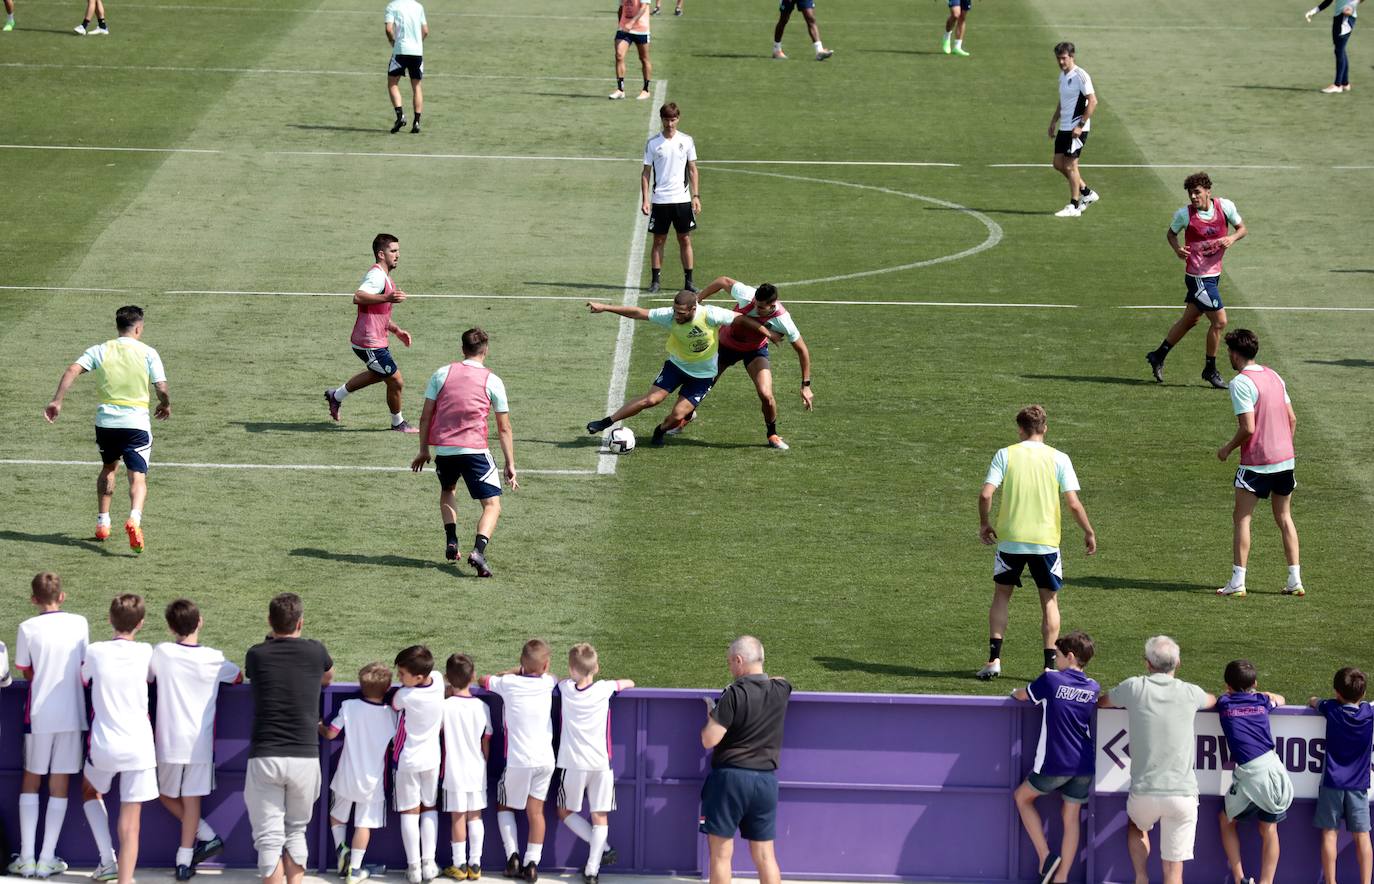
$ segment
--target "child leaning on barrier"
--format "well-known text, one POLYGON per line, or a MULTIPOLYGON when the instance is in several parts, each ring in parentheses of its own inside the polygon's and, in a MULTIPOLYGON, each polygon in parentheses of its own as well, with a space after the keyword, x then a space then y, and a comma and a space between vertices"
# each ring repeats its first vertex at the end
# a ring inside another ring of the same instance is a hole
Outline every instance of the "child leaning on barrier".
POLYGON ((1257 691, 1257 671, 1249 660, 1230 661, 1223 672, 1227 690, 1218 699, 1216 706, 1221 726, 1235 764, 1232 786, 1224 797, 1224 810, 1219 814, 1221 839, 1236 884, 1253 884, 1254 879, 1244 876, 1236 822, 1254 818, 1258 823, 1261 839, 1261 872, 1258 884, 1273 884, 1280 851, 1277 824, 1283 820, 1293 800, 1293 787, 1286 769, 1276 753, 1269 717, 1271 710, 1285 704, 1282 695, 1257 691))
POLYGON ((1321 857, 1325 884, 1336 884, 1337 835, 1342 819, 1355 847, 1362 884, 1370 884, 1374 865, 1370 836, 1371 825, 1368 792, 1370 785, 1371 745, 1374 741, 1374 707, 1365 701, 1366 677, 1361 670, 1346 666, 1336 673, 1333 680, 1334 699, 1309 698, 1309 705, 1326 719, 1326 759, 1313 821, 1315 826, 1322 830, 1321 857))

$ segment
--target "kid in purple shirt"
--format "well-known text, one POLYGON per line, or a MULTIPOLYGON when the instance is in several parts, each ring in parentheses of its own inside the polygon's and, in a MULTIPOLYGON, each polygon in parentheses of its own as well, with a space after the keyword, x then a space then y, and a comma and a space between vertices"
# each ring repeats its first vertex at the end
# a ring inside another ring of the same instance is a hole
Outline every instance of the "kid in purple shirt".
POLYGON ((1234 766, 1232 786, 1225 796, 1223 811, 1219 814, 1221 839, 1234 880, 1239 884, 1255 881, 1245 876, 1240 851, 1237 821, 1257 819, 1261 840, 1261 872, 1258 884, 1273 884, 1280 852, 1277 824, 1284 819, 1293 799, 1293 786, 1283 763, 1277 756, 1269 718, 1270 711, 1284 704, 1282 695, 1256 691, 1257 671, 1249 660, 1234 660, 1227 665, 1224 674, 1227 690, 1218 699, 1216 707, 1234 766))
POLYGON ((1336 884, 1337 833, 1343 819, 1356 851, 1362 884, 1370 884, 1374 865, 1374 854, 1371 850, 1368 790, 1370 786, 1371 746, 1374 741, 1374 707, 1363 701, 1366 690, 1366 675, 1360 670, 1350 666, 1337 671, 1333 680, 1334 699, 1311 698, 1308 704, 1326 718, 1326 761, 1314 816, 1314 825, 1322 830, 1321 861, 1326 884, 1336 884))

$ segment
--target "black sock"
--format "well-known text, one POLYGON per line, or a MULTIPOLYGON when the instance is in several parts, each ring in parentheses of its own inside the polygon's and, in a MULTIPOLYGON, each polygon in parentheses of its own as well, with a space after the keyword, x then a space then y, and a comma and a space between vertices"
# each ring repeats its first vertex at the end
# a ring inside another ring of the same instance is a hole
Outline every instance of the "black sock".
POLYGON ((447 542, 452 543, 457 543, 456 524, 454 523, 445 523, 444 528, 447 542))
POLYGON ((90 19, 86 18, 88 19, 83 19, 82 24, 83 29, 88 27, 90 23, 90 19))
POLYGON ((106 28, 106 20, 102 17, 98 17, 97 21, 99 28, 104 29, 106 28))
POLYGON ((1157 349, 1156 354, 1162 358, 1168 354, 1172 348, 1172 345, 1165 339, 1157 349))
POLYGON ((648 93, 650 86, 650 80, 646 79, 643 82, 643 90, 648 93))
POLYGON ((617 90, 623 92, 624 88, 624 78, 619 76, 616 80, 617 86, 617 90))
POLYGON ((474 547, 474 551, 480 554, 484 554, 486 548, 489 541, 488 537, 479 533, 475 535, 474 547))
POLYGON ((989 642, 989 657, 988 662, 999 659, 1001 654, 1003 639, 999 638, 990 637, 989 642))
POLYGON ((660 282, 661 276, 661 268, 652 268, 652 282, 660 282))
POLYGON ((777 428, 776 421, 766 421, 766 427, 767 435, 770 437, 777 434, 777 428))
POLYGON ((693 281, 693 270, 690 268, 684 268, 684 275, 686 286, 691 286, 693 281))
POLYGON ((1086 196, 1092 193, 1091 188, 1085 185, 1080 186, 1080 195, 1086 196))
POLYGON ((1205 370, 1210 371, 1216 371, 1216 356, 1208 356, 1205 360, 1205 370))
POLYGON ((395 106, 394 109, 395 115, 398 120, 403 119, 404 115, 404 110, 403 106, 395 106))
POLYGON ((1077 199, 1073 199, 1070 204, 1074 207, 1079 207, 1081 202, 1077 199))
POLYGON ((1045 669, 1055 669, 1056 651, 1053 647, 1044 649, 1045 669))
POLYGON ((414 113, 414 120, 415 124, 419 124, 421 119, 422 114, 419 112, 414 113))
POLYGON ((656 425, 653 431, 652 438, 656 441, 661 441, 664 437, 666 432, 661 425, 656 425))

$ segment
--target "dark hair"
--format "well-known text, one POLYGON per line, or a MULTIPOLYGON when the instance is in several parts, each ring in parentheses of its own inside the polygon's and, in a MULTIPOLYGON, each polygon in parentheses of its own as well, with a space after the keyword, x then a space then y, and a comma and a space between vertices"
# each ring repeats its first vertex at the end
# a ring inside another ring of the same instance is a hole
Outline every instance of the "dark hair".
POLYGON ((269 624, 274 632, 278 634, 289 634, 295 631, 301 623, 303 616, 303 604, 299 595, 291 592, 283 592, 274 597, 269 604, 269 624))
POLYGON ((479 354, 488 346, 489 336, 481 327, 474 327, 464 332, 461 337, 462 345, 462 351, 465 356, 474 356, 479 354))
POLYGON ((755 301, 762 303, 770 303, 776 300, 778 296, 778 291, 776 286, 770 283, 763 283, 756 288, 755 295, 755 301))
POLYGON ((165 611, 165 619, 170 629, 179 637, 187 636, 196 631, 200 624, 201 614, 195 603, 190 600, 182 598, 175 600, 167 605, 165 611))
POLYGON ((117 596, 112 600, 109 610, 109 621, 117 633, 133 632, 145 618, 146 611, 143 598, 137 594, 125 593, 117 596))
POLYGON ((1070 57, 1074 57, 1076 53, 1076 47, 1072 42, 1064 41, 1055 45, 1054 49, 1054 53, 1056 57, 1063 55, 1067 55, 1070 57))
POLYGON ((1241 328, 1227 333, 1224 338, 1227 348, 1249 360, 1255 360, 1259 349, 1259 341, 1257 336, 1253 331, 1241 328))
POLYGON ((673 302, 675 306, 696 305, 699 301, 696 294, 689 290, 683 289, 676 293, 673 302))
POLYGON ((390 244, 399 242, 397 237, 388 233, 379 233, 374 238, 372 242, 372 253, 374 258, 381 252, 385 250, 390 244))
POLYGON ((38 573, 31 581, 31 597, 40 604, 46 605, 58 602, 62 592, 61 577, 53 572, 46 571, 38 573))
POLYGON ((1047 423, 1047 416, 1043 407, 1039 405, 1031 405, 1020 410, 1016 416, 1016 423, 1024 431, 1031 434, 1039 434, 1044 433, 1047 423))
POLYGON ((1080 667, 1086 666, 1093 656, 1095 651, 1094 641, 1085 633, 1078 629, 1056 640, 1055 645, 1059 651, 1067 655, 1071 653, 1075 656, 1080 667))
POLYGON ((1206 172, 1197 172, 1186 177, 1182 187, 1187 193, 1197 187, 1201 187, 1210 191, 1214 184, 1206 172))
POLYGON ((394 664, 413 676, 426 677, 434 670, 434 658, 430 650, 425 645, 412 645, 399 652, 395 657, 394 664))
POLYGON ((449 683, 454 689, 459 690, 467 688, 472 683, 474 672, 474 663, 467 655, 456 653, 449 656, 446 662, 446 677, 449 683))
POLYGON ((123 332, 131 330, 144 319, 144 311, 139 306, 129 305, 119 308, 116 312, 116 325, 118 331, 123 332))
POLYGON ((1366 676, 1360 669, 1352 667, 1345 667, 1336 672, 1333 681, 1333 688, 1340 698, 1351 703, 1356 703, 1364 698, 1366 691, 1366 676))
POLYGON ((675 102, 668 102, 661 106, 659 113, 661 119, 665 119, 676 118, 680 116, 680 110, 675 102))
POLYGON ((1236 691, 1250 691, 1255 687, 1257 680, 1257 672, 1254 666, 1250 661, 1243 659, 1237 659, 1227 664, 1224 673, 1224 680, 1227 686, 1236 691))

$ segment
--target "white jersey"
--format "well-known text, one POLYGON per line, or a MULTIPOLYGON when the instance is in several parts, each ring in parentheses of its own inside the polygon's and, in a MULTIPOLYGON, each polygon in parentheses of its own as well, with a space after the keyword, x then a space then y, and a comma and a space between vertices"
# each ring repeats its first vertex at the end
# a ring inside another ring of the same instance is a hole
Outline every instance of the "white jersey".
POLYGON ((93 767, 104 771, 136 771, 154 769, 156 765, 154 734, 149 718, 148 685, 153 646, 129 639, 117 638, 88 645, 81 667, 82 680, 90 685, 93 714, 89 747, 89 760, 93 767))
POLYGON ((222 652, 202 645, 164 642, 154 647, 149 666, 149 677, 156 682, 157 706, 155 737, 158 762, 169 764, 198 764, 213 763, 213 738, 219 683, 236 683, 240 678, 240 667, 226 660, 222 652))
POLYGON ((1059 79, 1059 100, 1060 104, 1059 131, 1070 131, 1081 124, 1084 132, 1088 132, 1092 121, 1083 119, 1089 96, 1095 93, 1090 76, 1082 67, 1076 67, 1067 73, 1061 72, 1059 79))
POLYGON ((581 689, 572 678, 559 682, 562 724, 557 766, 564 769, 602 771, 610 769, 610 700, 620 688, 617 680, 601 680, 581 689))
POLYGON ((506 737, 506 758, 508 766, 527 768, 554 767, 555 761, 552 745, 552 693, 558 682, 553 676, 546 673, 538 676, 515 674, 489 677, 486 688, 503 699, 503 720, 506 737))
POLYGON ((400 688, 393 697, 392 707, 401 713, 396 729, 393 753, 399 771, 437 771, 441 765, 440 735, 442 730, 445 687, 442 679, 431 674, 429 684, 400 688))
POLYGON ((482 752, 483 738, 490 736, 493 732, 490 710, 487 704, 479 698, 459 695, 450 697, 444 701, 443 727, 445 754, 444 788, 451 792, 485 792, 487 787, 487 761, 482 752))
POLYGON ((329 727, 343 733, 344 742, 338 766, 331 783, 331 790, 339 797, 356 802, 366 802, 375 799, 382 789, 387 760, 387 749, 397 732, 397 714, 384 702, 358 698, 344 701, 329 727))
MULTIPOLYGON (((775 314, 764 322, 756 309, 743 314, 754 319, 773 331, 783 334, 789 343, 793 343, 801 338, 801 334, 789 313, 775 314)), ((756 294, 757 288, 736 281, 730 290, 731 296, 740 307, 745 307, 754 301, 756 294)))
POLYGON ((678 130, 672 139, 666 139, 661 132, 647 140, 643 163, 653 168, 654 185, 650 201, 655 204, 673 204, 690 202, 691 194, 687 179, 687 163, 697 161, 694 138, 678 130))
POLYGON ((87 729, 86 703, 82 686, 81 665, 89 640, 88 623, 83 616, 61 611, 50 611, 28 619, 19 625, 14 662, 17 667, 32 668, 27 714, 29 732, 37 734, 82 731, 87 729))

